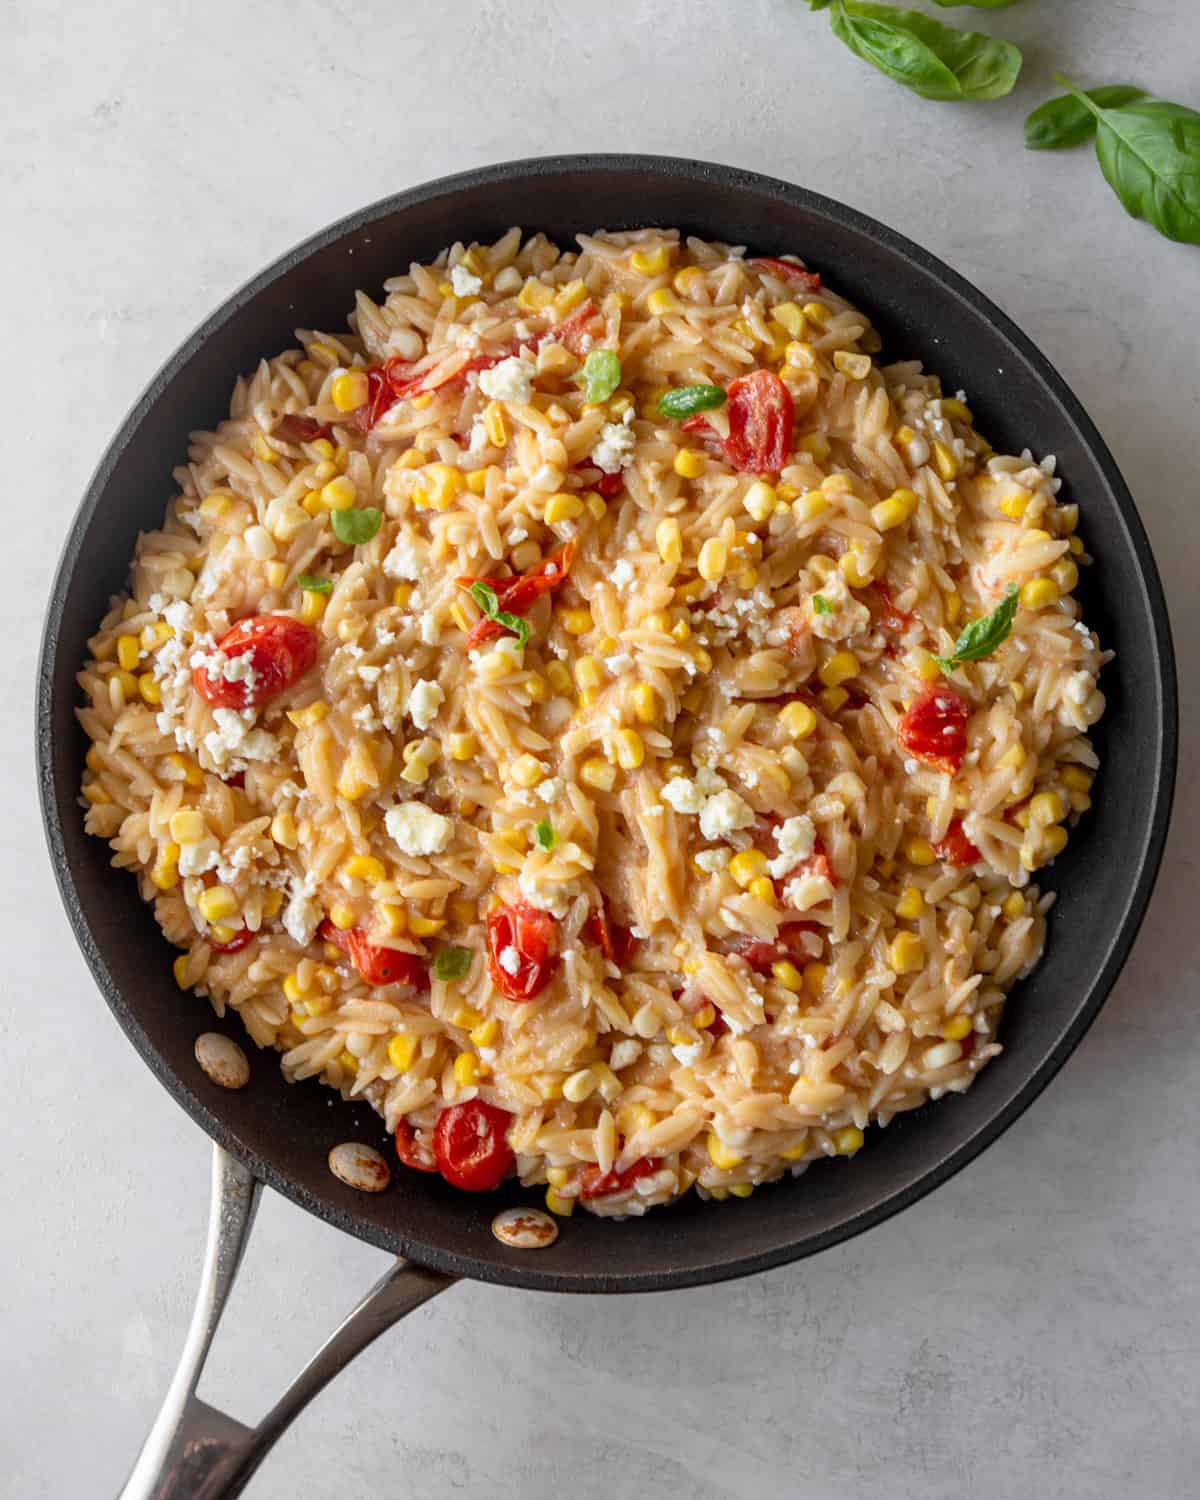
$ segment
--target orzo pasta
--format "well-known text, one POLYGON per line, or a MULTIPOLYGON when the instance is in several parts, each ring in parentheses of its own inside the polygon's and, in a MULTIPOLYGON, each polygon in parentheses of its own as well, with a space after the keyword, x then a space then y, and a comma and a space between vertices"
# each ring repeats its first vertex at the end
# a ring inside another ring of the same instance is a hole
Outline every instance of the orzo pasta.
POLYGON ((690 1189, 721 1198, 861 1146, 865 1127, 967 1086, 992 1056, 1006 995, 1042 954, 1048 900, 1030 882, 1089 804, 1102 652, 1072 596, 1084 553, 1051 460, 993 455, 965 405, 914 364, 879 366, 869 321, 798 264, 654 230, 580 237, 577 253, 512 231, 492 246, 460 246, 388 283, 381 305, 359 294, 348 335, 300 330, 299 345, 239 381, 218 431, 194 434, 162 527, 138 539, 129 594, 112 603, 83 672, 87 830, 108 840, 178 949, 176 980, 237 1011, 257 1045, 278 1048, 289 1080, 316 1078, 382 1113, 402 1163, 477 1191, 514 1172, 557 1212, 636 1213, 690 1189))

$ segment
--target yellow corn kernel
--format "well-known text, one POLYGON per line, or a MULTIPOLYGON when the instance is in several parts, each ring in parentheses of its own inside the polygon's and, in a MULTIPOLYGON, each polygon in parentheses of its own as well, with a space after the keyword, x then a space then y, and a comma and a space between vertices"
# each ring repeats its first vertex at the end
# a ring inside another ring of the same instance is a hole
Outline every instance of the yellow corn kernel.
POLYGON ((163 891, 173 889, 179 882, 178 865, 180 847, 177 842, 168 842, 161 851, 151 871, 151 879, 156 888, 163 891))
POLYGON ((349 412, 354 411, 366 404, 369 396, 369 384, 366 372, 361 370, 352 370, 335 377, 330 392, 333 403, 339 412, 349 412))
POLYGON ((702 646, 696 646, 692 653, 692 659, 697 670, 702 674, 707 674, 712 670, 713 660, 706 648, 702 646))
POLYGON ((553 310, 555 317, 561 320, 583 303, 587 296, 587 287, 580 277, 569 282, 557 292, 553 300, 553 310))
POLYGON ((653 724, 658 716, 658 696, 653 686, 646 684, 638 684, 630 691, 630 699, 634 714, 638 722, 645 724, 653 724))
POLYGON ((897 903, 896 914, 898 918, 906 920, 917 920, 925 909, 925 903, 922 891, 918 887, 909 885, 904 889, 897 903))
POLYGON ((720 580, 724 576, 727 565, 727 549, 725 543, 718 538, 713 537, 705 541, 700 550, 697 565, 698 572, 705 581, 712 582, 720 580))
POLYGON ((314 726, 322 721, 328 715, 329 705, 325 700, 318 699, 303 708, 287 711, 287 716, 291 723, 298 728, 305 728, 314 726))
POLYGON ((690 621, 686 618, 681 618, 670 626, 669 633, 678 644, 683 644, 691 638, 692 632, 690 621))
POLYGON ((828 437, 822 432, 813 432, 802 437, 797 444, 798 450, 808 454, 819 463, 826 463, 830 457, 831 449, 828 437))
POLYGON ((590 610, 586 607, 563 608, 559 613, 559 619, 565 631, 569 634, 575 636, 581 636, 593 629, 593 620, 590 610))
POLYGON ((405 1072, 413 1064, 419 1045, 419 1037, 400 1033, 393 1035, 388 1044, 388 1054, 389 1060, 398 1072, 405 1072))
POLYGON ((305 624, 313 625, 323 617, 327 604, 327 595, 309 589, 303 592, 300 614, 301 619, 305 624))
POLYGON ((1070 594, 1077 586, 1079 579, 1079 573, 1077 565, 1069 558, 1062 558, 1050 568, 1050 575, 1062 595, 1070 594))
POLYGON ((720 1170, 730 1170, 740 1165, 744 1158, 741 1154, 722 1141, 714 1130, 708 1134, 706 1142, 707 1152, 712 1165, 720 1170))
POLYGON ((916 972, 925 965, 925 950, 921 939, 914 933, 903 931, 895 937, 889 947, 888 953, 890 966, 898 974, 916 972))
POLYGON ((838 472, 827 476, 821 482, 821 489, 827 496, 833 496, 853 493, 853 484, 851 479, 845 472, 838 472))
POLYGON ((344 1072, 352 1076, 356 1074, 359 1066, 357 1057, 346 1048, 338 1055, 337 1062, 344 1072))
POLYGON ((678 565, 682 557, 682 537, 678 521, 673 518, 666 518, 658 523, 655 534, 656 544, 661 560, 669 565, 678 565))
POLYGON ((496 401, 491 401, 484 412, 484 428, 489 444, 495 447, 504 447, 509 441, 510 433, 503 405, 496 401))
POLYGON ((1049 532, 1041 528, 1031 528, 1024 531, 1020 539, 1020 545, 1024 547, 1040 543, 1054 540, 1049 532))
POLYGON ((841 686, 821 690, 818 700, 825 714, 830 716, 838 712, 849 699, 849 693, 841 686))
POLYGON ((483 495, 486 490, 489 470, 485 468, 471 471, 465 476, 466 486, 470 493, 477 495, 483 495))
POLYGON ((133 672, 138 665, 141 655, 141 648, 137 636, 131 635, 123 635, 118 638, 117 645, 117 658, 122 671, 133 672))
POLYGON ((120 686, 123 697, 126 702, 131 702, 138 694, 138 687, 137 680, 129 671, 119 671, 111 677, 110 682, 117 682, 120 686))
POLYGON ((780 1153, 780 1159, 787 1162, 794 1162, 803 1159, 807 1153, 808 1149, 808 1144, 806 1139, 796 1145, 780 1153))
POLYGON ((1002 755, 997 762, 998 767, 1010 770, 1019 770, 1027 761, 1027 753, 1022 743, 1018 742, 1002 755))
POLYGON ((280 561, 273 561, 266 566, 266 576, 268 584, 272 589, 281 590, 287 581, 288 571, 286 564, 280 561))
POLYGON ((813 489, 802 494, 795 499, 792 505, 792 512, 798 522, 804 524, 815 519, 829 509, 830 501, 820 489, 813 489))
POLYGON ((482 1023, 483 1017, 476 1011, 464 1005, 456 1010, 451 1018, 453 1024, 461 1029, 468 1030, 482 1023))
POLYGON ((162 701, 160 685, 152 673, 147 672, 140 675, 137 679, 137 689, 140 696, 147 705, 154 707, 160 706, 162 701))
POLYGON ((1024 896, 1018 891, 1012 891, 1006 898, 1002 905, 1002 910, 1005 917, 1010 922, 1018 920, 1026 914, 1026 905, 1024 896))
POLYGON ((678 270, 673 279, 673 285, 680 294, 687 296, 692 296, 698 293, 705 280, 705 273, 699 266, 688 266, 678 270))
POLYGON ((168 762, 176 769, 182 773, 182 778, 185 784, 192 787, 202 786, 204 782, 204 773, 198 764, 189 757, 179 752, 170 752, 167 757, 168 762))
POLYGON ((386 879, 386 869, 382 861, 373 856, 360 854, 352 857, 343 864, 343 872, 351 878, 364 880, 371 884, 378 884, 386 879))
POLYGON ((563 1084, 563 1095, 570 1103, 581 1103, 591 1096, 599 1085, 600 1079, 594 1069, 589 1067, 579 1070, 568 1077, 563 1084))
POLYGON ((210 929, 210 937, 213 942, 220 945, 228 944, 237 934, 238 929, 224 924, 215 924, 210 929))
POLYGON ((580 778, 588 785, 598 790, 608 792, 614 788, 616 777, 616 768, 607 761, 599 757, 592 757, 583 761, 579 769, 580 778))
POLYGON ((466 762, 472 760, 478 754, 479 746, 477 736, 470 732, 459 732, 449 736, 447 748, 450 759, 459 762, 466 762))
POLYGON ((574 520, 583 515, 585 508, 583 501, 576 495, 564 491, 552 495, 546 503, 544 515, 546 525, 555 525, 574 520))
POLYGON ((320 489, 315 488, 308 491, 300 503, 303 509, 311 516, 316 516, 324 511, 320 489))
POLYGON ((751 882, 748 888, 748 894, 756 900, 769 906, 774 906, 777 902, 774 884, 768 876, 764 875, 758 877, 751 882))
POLYGON ((552 1188, 548 1188, 545 1197, 546 1208, 556 1216, 569 1217, 573 1214, 576 1204, 576 1198, 562 1195, 552 1188))
POLYGON ((838 567, 846 581, 852 588, 866 588, 874 579, 874 565, 866 563, 862 553, 856 548, 852 547, 844 553, 839 560, 838 567))
POLYGON ((819 669, 818 675, 822 683, 827 687, 835 687, 857 675, 860 669, 858 658, 852 651, 839 651, 826 660, 819 669))
POLYGON ((276 888, 272 888, 265 893, 262 905, 262 913, 264 918, 270 920, 277 916, 282 908, 284 900, 283 892, 276 888))
POLYGON ((1067 765, 1062 768, 1059 774, 1063 785, 1071 791, 1086 792, 1090 791, 1094 779, 1091 773, 1076 765, 1067 765))
POLYGON ((270 833, 274 842, 282 847, 289 849, 294 849, 298 846, 299 838, 296 822, 292 813, 286 810, 282 810, 274 816, 270 826, 270 833))
POLYGON ((294 1005, 305 999, 307 992, 299 980, 297 973, 294 971, 286 975, 282 983, 283 994, 294 1005))
POLYGON ((1069 840, 1068 831, 1059 824, 1045 829, 1042 839, 1042 847, 1045 859, 1051 859, 1062 853, 1066 847, 1069 840))
POLYGON ((826 965, 817 962, 806 963, 803 974, 805 989, 810 996, 817 999, 822 995, 827 973, 826 965))
POLYGON ((650 313, 658 318, 681 310, 681 305, 673 291, 667 288, 660 288, 650 293, 647 299, 647 307, 650 313))
POLYGON ((452 604, 449 611, 451 618, 456 626, 465 633, 469 633, 476 622, 478 616, 470 611, 463 601, 456 599, 452 604))
POLYGON ((674 472, 685 479, 695 479, 704 474, 707 466, 707 457, 701 450, 684 448, 676 452, 673 462, 674 472))
POLYGON ((775 511, 779 499, 775 487, 763 481, 756 481, 749 488, 743 498, 743 507, 756 522, 765 522, 775 511))
POLYGON ((227 490, 216 489, 212 491, 202 500, 198 509, 200 514, 207 519, 214 520, 225 514, 230 508, 234 501, 234 496, 227 490))
POLYGON ((431 463, 422 470, 418 488, 425 505, 438 512, 447 510, 466 485, 460 469, 444 463, 431 463))
POLYGON ((907 841, 904 851, 905 857, 910 864, 920 867, 929 866, 936 862, 937 856, 931 844, 924 838, 916 837, 907 841))
POLYGON ((1041 792, 1032 797, 1028 805, 1031 821, 1035 824, 1046 827, 1059 822, 1066 816, 1067 808, 1063 798, 1056 792, 1041 792))
POLYGON ((402 936, 408 931, 408 916, 406 907, 392 903, 381 903, 378 907, 378 911, 382 919, 385 930, 389 936, 402 936))
POLYGON ((575 664, 575 679, 579 689, 598 689, 603 681, 603 674, 599 663, 594 656, 586 655, 579 657, 575 664))
POLYGON ((836 350, 833 355, 834 366, 849 379, 859 381, 864 380, 871 370, 871 360, 868 355, 850 351, 836 350))
POLYGON ((172 967, 173 975, 178 986, 182 989, 187 987, 185 977, 189 955, 181 952, 173 961, 172 967))
POLYGON ((661 245, 650 251, 635 250, 630 257, 631 268, 640 275, 647 277, 659 276, 667 270, 670 263, 670 248, 665 245, 661 245))
POLYGON ((744 889, 749 887, 753 880, 765 873, 767 868, 767 855, 756 849, 748 849, 739 852, 733 856, 729 863, 729 872, 737 884, 744 889))
POLYGON ((999 509, 1007 517, 1014 520, 1019 520, 1028 508, 1033 495, 1023 489, 1017 489, 1000 502, 999 509))
POLYGON ((169 826, 172 839, 180 845, 189 845, 200 841, 205 835, 207 828, 204 816, 196 809, 179 808, 170 818, 169 826))
POLYGON ((791 962, 784 959, 773 964, 771 970, 773 978, 785 989, 792 993, 801 993, 805 987, 804 974, 791 962))
POLYGON ((202 891, 197 899, 197 907, 203 917, 210 923, 219 922, 236 914, 239 909, 236 894, 227 886, 217 885, 202 891))
POLYGON ((534 787, 544 780, 547 774, 546 766, 534 755, 527 753, 518 757, 509 766, 508 775, 517 786, 527 789, 534 787))
POLYGON ((944 416, 969 424, 973 423, 973 416, 969 408, 961 401, 956 398, 942 398, 941 403, 941 411, 944 416))
POLYGON ((612 738, 612 752, 617 765, 624 770, 633 770, 639 768, 645 761, 645 747, 641 735, 631 727, 617 731, 612 738))
POLYGON ((461 1052, 455 1059, 453 1066, 453 1074, 455 1081, 461 1089, 475 1086, 490 1070, 475 1053, 461 1052))
POLYGON ((570 696, 573 690, 573 685, 570 670, 562 661, 556 659, 549 662, 544 670, 552 691, 559 696, 570 696))
POLYGON ((822 326, 829 321, 830 311, 824 304, 815 301, 811 301, 803 306, 803 311, 808 321, 822 326))
POLYGON ((854 1125, 837 1130, 832 1137, 837 1154, 843 1156, 852 1156, 863 1146, 865 1139, 863 1131, 854 1125))
POLYGON ((961 1041, 967 1037, 973 1029, 973 1022, 971 1017, 967 1015, 961 1015, 953 1018, 942 1028, 941 1035, 945 1040, 956 1041, 961 1041))
POLYGON ((771 310, 771 317, 783 327, 789 336, 794 339, 804 339, 807 332, 807 323, 802 308, 794 302, 786 301, 776 304, 771 310))
POLYGON ((425 937, 432 936, 441 931, 446 925, 444 918, 438 918, 430 917, 418 912, 414 912, 408 916, 408 923, 411 934, 417 937, 425 937))
POLYGON ((607 513, 607 503, 601 495, 593 491, 583 493, 582 498, 589 513, 593 519, 598 521, 603 519, 607 513))
POLYGON ((935 440, 932 444, 932 451, 936 468, 941 479, 945 482, 949 482, 955 479, 959 473, 959 463, 952 450, 943 443, 935 440))
POLYGON ((500 1031, 500 1021, 494 1017, 486 1020, 481 1019, 477 1024, 470 1029, 469 1036, 473 1044, 478 1047, 490 1047, 496 1040, 500 1031))
POLYGON ((353 481, 344 475, 338 475, 324 484, 320 492, 321 503, 329 511, 350 509, 354 506, 357 495, 357 488, 353 481))
POLYGON ((1020 590, 1020 603, 1023 608, 1033 611, 1045 609, 1055 604, 1060 596, 1059 585, 1051 577, 1039 577, 1024 584, 1020 590))

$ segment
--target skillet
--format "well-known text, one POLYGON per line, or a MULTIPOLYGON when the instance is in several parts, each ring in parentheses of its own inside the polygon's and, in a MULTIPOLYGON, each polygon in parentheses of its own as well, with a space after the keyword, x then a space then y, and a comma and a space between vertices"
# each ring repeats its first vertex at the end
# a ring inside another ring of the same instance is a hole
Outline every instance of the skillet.
POLYGON ((913 1203, 969 1162, 1018 1117, 1059 1069, 1095 1017, 1127 956, 1152 891, 1169 820, 1177 746, 1175 674, 1167 611, 1148 543, 1128 489, 1089 417, 1042 355, 996 306, 929 253, 851 208, 782 182, 725 166, 648 156, 578 156, 517 161, 460 174, 391 197, 349 216, 289 252, 232 296, 173 355, 138 400, 103 457, 72 524, 49 601, 38 671, 37 753, 42 812, 52 860, 69 919, 102 994, 145 1063, 215 1143, 212 1217, 202 1286, 182 1362, 124 1493, 126 1500, 211 1500, 240 1493, 278 1434, 334 1373, 392 1322, 460 1277, 558 1292, 635 1292, 692 1286, 760 1271, 839 1243, 913 1203), (833 1161, 732 1204, 703 1204, 694 1197, 625 1223, 582 1214, 564 1223, 556 1244, 534 1253, 505 1246, 490 1231, 496 1212, 530 1197, 512 1186, 478 1197, 452 1190, 437 1177, 398 1170, 388 1193, 358 1194, 335 1178, 325 1164, 330 1147, 349 1138, 378 1143, 383 1126, 366 1105, 329 1104, 329 1090, 285 1085, 273 1055, 254 1056, 249 1088, 224 1092, 204 1077, 192 1053, 197 1034, 216 1029, 239 1038, 237 1018, 215 1021, 206 1000, 175 990, 169 948, 131 880, 112 871, 104 843, 85 835, 77 800, 86 742, 73 717, 86 639, 124 581, 138 531, 158 524, 188 431, 217 423, 236 375, 292 342, 295 325, 341 327, 357 287, 376 293, 385 277, 460 238, 490 240, 515 223, 568 244, 579 229, 664 224, 768 254, 796 253, 872 317, 890 358, 921 358, 951 390, 965 388, 982 430, 999 450, 1055 454, 1095 564, 1080 587, 1086 617, 1117 655, 1101 681, 1110 706, 1095 735, 1102 764, 1095 806, 1042 884, 1061 888, 1043 964, 1011 996, 1001 1037, 1006 1049, 964 1096, 949 1098, 873 1132, 852 1165, 833 1161), (250 1430, 195 1398, 195 1386, 251 1225, 260 1185, 267 1184, 328 1222, 399 1257, 258 1427, 250 1430))

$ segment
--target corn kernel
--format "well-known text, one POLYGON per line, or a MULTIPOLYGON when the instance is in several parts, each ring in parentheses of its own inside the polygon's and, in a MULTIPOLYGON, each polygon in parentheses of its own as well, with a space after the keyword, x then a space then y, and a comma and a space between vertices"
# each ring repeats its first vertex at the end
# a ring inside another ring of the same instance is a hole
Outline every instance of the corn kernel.
POLYGON ((961 1041, 967 1037, 973 1029, 973 1022, 971 1016, 961 1015, 953 1018, 942 1028, 941 1035, 945 1040, 954 1041, 961 1041))
POLYGON ((402 936, 408 932, 408 915, 406 907, 392 903, 382 903, 377 907, 388 936, 402 936))
POLYGON ((1018 520, 1023 516, 1030 503, 1032 496, 1029 492, 1023 489, 1017 489, 1000 501, 999 510, 1008 518, 1018 520))
POLYGON ((751 881, 747 893, 754 899, 768 906, 773 906, 777 904, 776 892, 773 881, 767 875, 762 875, 751 881))
POLYGON ((805 492, 797 497, 792 504, 792 512, 798 522, 804 524, 815 519, 829 508, 831 502, 819 488, 805 492))
POLYGON ((581 278, 575 278, 560 289, 553 299, 553 313, 556 318, 562 320, 572 311, 583 303, 587 296, 587 287, 581 278))
POLYGON ((645 724, 653 724, 658 716, 658 696, 655 689, 650 684, 638 684, 630 691, 630 700, 634 715, 638 722, 645 724))
POLYGON ((682 557, 682 538, 678 521, 673 518, 667 518, 659 522, 655 534, 656 544, 661 560, 669 565, 678 565, 682 557))
POLYGON ((600 1080, 594 1069, 589 1067, 579 1070, 568 1077, 563 1084, 563 1095, 570 1103, 582 1103, 595 1092, 600 1080))
POLYGON ((578 518, 583 515, 585 507, 583 501, 575 495, 567 492, 559 492, 551 496, 545 505, 544 518, 546 525, 561 524, 578 518))
POLYGON ((849 694, 845 688, 839 686, 831 688, 823 689, 818 696, 818 700, 824 713, 828 716, 836 714, 849 700, 849 694))
POLYGON ((607 792, 612 790, 615 784, 616 776, 616 768, 605 760, 598 757, 593 757, 583 761, 579 769, 580 778, 588 785, 598 790, 607 792))
POLYGON ((441 931, 446 925, 444 918, 430 917, 418 912, 414 912, 408 916, 409 931, 416 937, 425 937, 432 936, 441 931))
POLYGON ((647 277, 659 276, 667 270, 670 262, 670 248, 665 245, 661 245, 650 251, 635 250, 631 255, 630 262, 632 269, 640 275, 647 277))
POLYGON ((705 274, 699 266, 688 266, 678 270, 673 279, 673 285, 680 294, 690 296, 697 295, 704 282, 705 274))
POLYGON ((167 761, 177 770, 182 773, 182 778, 185 784, 192 787, 202 786, 204 782, 204 773, 197 763, 187 756, 178 752, 170 752, 167 757, 167 761))
POLYGON ((559 696, 570 696, 573 690, 573 684, 569 668, 561 661, 556 659, 549 662, 545 669, 547 679, 553 692, 559 696))
POLYGON ((477 736, 470 732, 461 732, 450 735, 447 746, 449 758, 457 762, 466 762, 472 760, 478 754, 479 746, 477 736))
POLYGON ((781 1160, 788 1162, 794 1162, 803 1159, 807 1153, 808 1149, 808 1144, 806 1139, 796 1145, 780 1153, 781 1160))
POLYGON ((327 598, 325 594, 310 590, 303 592, 300 614, 301 620, 305 623, 311 625, 315 624, 323 617, 327 604, 327 598))
POLYGON ((1022 607, 1031 611, 1035 611, 1047 608, 1055 604, 1060 596, 1059 585, 1051 577, 1039 577, 1024 584, 1020 590, 1020 602, 1022 607))
POLYGON ((1050 575, 1062 595, 1071 593, 1077 585, 1079 580, 1079 573, 1077 565, 1069 558, 1062 558, 1050 568, 1050 575))
POLYGON ((234 892, 226 886, 218 885, 202 891, 197 899, 196 905, 202 916, 210 923, 219 922, 236 914, 239 909, 237 898, 234 892))
POLYGON ((942 415, 970 425, 973 421, 973 416, 969 408, 961 401, 956 398, 943 398, 940 403, 942 415))
POLYGON ((844 495, 853 493, 853 484, 851 478, 845 472, 838 472, 827 476, 821 482, 821 490, 828 496, 844 495))
POLYGON ((695 479, 704 474, 707 464, 706 455, 700 450, 684 448, 677 451, 673 460, 673 468, 675 473, 681 477, 688 479, 695 479))
POLYGON ((118 638, 117 645, 117 658, 122 671, 133 672, 138 665, 141 655, 141 648, 137 636, 131 635, 123 635, 118 638))
POLYGON ((369 396, 369 382, 365 371, 352 370, 335 377, 330 392, 333 403, 340 413, 354 411, 366 404, 369 396))
POLYGON ((704 646, 696 646, 692 653, 692 659, 697 670, 704 675, 712 671, 713 661, 712 656, 704 646))
POLYGON ((563 1196, 552 1188, 548 1188, 545 1197, 545 1203, 548 1210, 557 1216, 564 1217, 569 1217, 574 1213, 576 1202, 575 1197, 563 1196))
POLYGON ((706 1144, 708 1156, 713 1166, 720 1170, 730 1170, 740 1165, 744 1159, 742 1155, 722 1141, 714 1130, 708 1134, 706 1144))
POLYGON ((271 888, 264 895, 262 905, 262 914, 265 919, 270 920, 277 916, 282 908, 284 900, 283 892, 276 888, 271 888))
POLYGON ((182 808, 174 813, 170 819, 169 826, 172 839, 180 845, 189 845, 199 842, 205 835, 207 827, 204 817, 198 810, 182 808))
POLYGON ((388 1055, 390 1063, 400 1072, 405 1072, 413 1064, 420 1040, 415 1036, 398 1033, 393 1035, 388 1044, 388 1055))
POLYGON ((650 313, 658 318, 681 310, 681 305, 672 291, 667 288, 660 288, 650 293, 647 299, 647 307, 650 313))
POLYGON ((1060 825, 1056 825, 1045 829, 1042 840, 1042 847, 1045 852, 1045 859, 1052 859, 1063 852, 1067 845, 1069 839, 1068 830, 1060 825))
POLYGON ((187 987, 185 977, 189 955, 181 952, 173 961, 172 967, 173 975, 177 984, 181 989, 187 987))
POLYGON ((351 509, 354 505, 357 495, 357 488, 353 481, 344 475, 339 475, 327 482, 320 491, 322 504, 330 511, 351 509))
POLYGON ((421 473, 416 495, 417 502, 439 512, 447 510, 466 485, 460 470, 446 463, 433 463, 425 466, 421 473))
POLYGON ((800 439, 797 445, 799 451, 806 453, 820 463, 828 462, 831 452, 831 448, 828 437, 822 432, 814 432, 805 435, 800 439))
POLYGON ((525 753, 514 760, 508 768, 509 777, 520 787, 528 789, 537 785, 546 778, 547 771, 543 763, 531 754, 525 753))
POLYGON ((643 740, 636 730, 625 728, 617 732, 612 739, 614 754, 617 765, 623 770, 633 770, 639 768, 645 761, 645 749, 643 740))
POLYGON ((461 1089, 475 1086, 490 1070, 475 1053, 461 1052, 455 1059, 453 1066, 453 1074, 455 1081, 461 1089))
POLYGON ((559 619, 565 631, 569 634, 575 636, 580 636, 590 631, 593 627, 593 620, 590 610, 585 607, 562 608, 559 612, 559 619))
POLYGON ((1063 784, 1071 791, 1084 792, 1090 791, 1093 781, 1093 776, 1081 767, 1076 765, 1067 765, 1060 770, 1060 778, 1063 784))
POLYGON ((737 884, 744 889, 748 887, 754 879, 765 873, 767 866, 767 855, 756 849, 748 849, 739 852, 733 856, 728 865, 729 872, 737 884))
POLYGON ((476 1047, 490 1047, 496 1040, 500 1031, 500 1021, 494 1017, 486 1020, 481 1019, 470 1031, 470 1039, 476 1047))
POLYGON ((329 913, 329 918, 333 925, 340 930, 350 930, 356 925, 356 915, 354 909, 345 903, 338 902, 334 904, 329 913))
POLYGON ((835 368, 851 380, 858 381, 864 380, 871 370, 871 360, 868 355, 850 351, 836 350, 833 355, 833 361, 835 368))
POLYGON ((890 966, 898 974, 916 972, 925 965, 925 950, 921 939, 914 933, 903 931, 895 937, 889 947, 888 953, 890 966))
POLYGON ((298 728, 305 728, 314 726, 322 721, 328 715, 329 707, 327 701, 318 699, 303 708, 287 711, 287 718, 298 728))
POLYGON ((792 993, 801 993, 805 987, 804 974, 791 962, 784 959, 773 964, 771 970, 773 978, 785 989, 792 993))
POLYGON ((837 1154, 843 1156, 852 1156, 863 1146, 865 1139, 864 1133, 859 1127, 849 1126, 836 1131, 832 1137, 837 1154))
POLYGON ((351 878, 363 880, 371 884, 378 884, 386 879, 386 868, 380 860, 373 856, 360 854, 352 857, 343 865, 343 872, 351 878))
POLYGON ((603 675, 599 664, 593 656, 581 656, 575 663, 575 679, 579 689, 598 689, 603 680, 603 675))
POLYGON ((918 837, 909 840, 905 846, 905 857, 910 864, 920 867, 929 866, 936 862, 937 856, 931 844, 926 839, 918 837))
POLYGON ((1029 803, 1030 821, 1041 826, 1047 826, 1060 822, 1066 815, 1067 809, 1063 798, 1056 792, 1042 792, 1032 797, 1029 803))
POLYGON ((151 871, 152 883, 160 890, 173 889, 179 882, 178 867, 181 846, 176 842, 168 842, 161 851, 151 871))
POLYGON ((1018 891, 1013 891, 1006 898, 1002 905, 1002 910, 1005 917, 1010 922, 1018 920, 1026 914, 1026 905, 1024 896, 1018 891))
POLYGON ((819 668, 818 675, 822 683, 827 687, 835 687, 857 675, 860 669, 860 664, 856 655, 850 651, 839 651, 829 658, 819 668))
POLYGON ((724 576, 727 565, 727 549, 724 542, 714 537, 705 541, 700 550, 697 565, 698 572, 705 581, 712 582, 720 580, 724 576))
POLYGON ((922 891, 917 886, 907 886, 903 891, 897 903, 896 914, 898 918, 906 920, 915 920, 919 918, 925 908, 925 903, 922 891))
POLYGON ((857 548, 853 547, 844 552, 838 562, 839 569, 848 584, 853 588, 866 588, 874 579, 874 566, 866 562, 862 553, 857 548))
POLYGON ((952 450, 943 443, 935 440, 932 444, 932 451, 936 468, 941 479, 945 482, 950 482, 958 476, 960 469, 958 461, 952 450))
POLYGON ((1027 760, 1027 753, 1022 743, 1018 742, 1002 755, 997 762, 998 767, 1010 770, 1020 770, 1027 760))

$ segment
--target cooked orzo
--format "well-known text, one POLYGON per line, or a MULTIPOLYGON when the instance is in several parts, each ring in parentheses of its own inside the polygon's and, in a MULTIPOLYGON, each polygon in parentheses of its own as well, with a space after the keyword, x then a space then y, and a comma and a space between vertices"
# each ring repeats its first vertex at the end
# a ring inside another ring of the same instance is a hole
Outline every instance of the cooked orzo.
POLYGON ((1076 506, 1058 503, 1054 460, 994 455, 964 402, 911 362, 880 366, 869 321, 800 264, 660 231, 582 236, 571 253, 513 230, 492 246, 461 245, 389 282, 381 305, 360 294, 346 335, 316 330, 236 384, 227 422, 194 435, 161 529, 139 538, 129 594, 113 601, 82 672, 86 823, 135 877, 178 955, 174 975, 279 1053, 285 1074, 369 1100, 383 1116, 401 1162, 476 1191, 515 1173, 557 1212, 637 1213, 692 1189, 719 1199, 863 1146, 865 1127, 967 1086, 992 1057, 1007 993, 1040 959, 1049 900, 1031 882, 1089 805, 1102 652, 1073 595, 1083 554, 1076 506))

